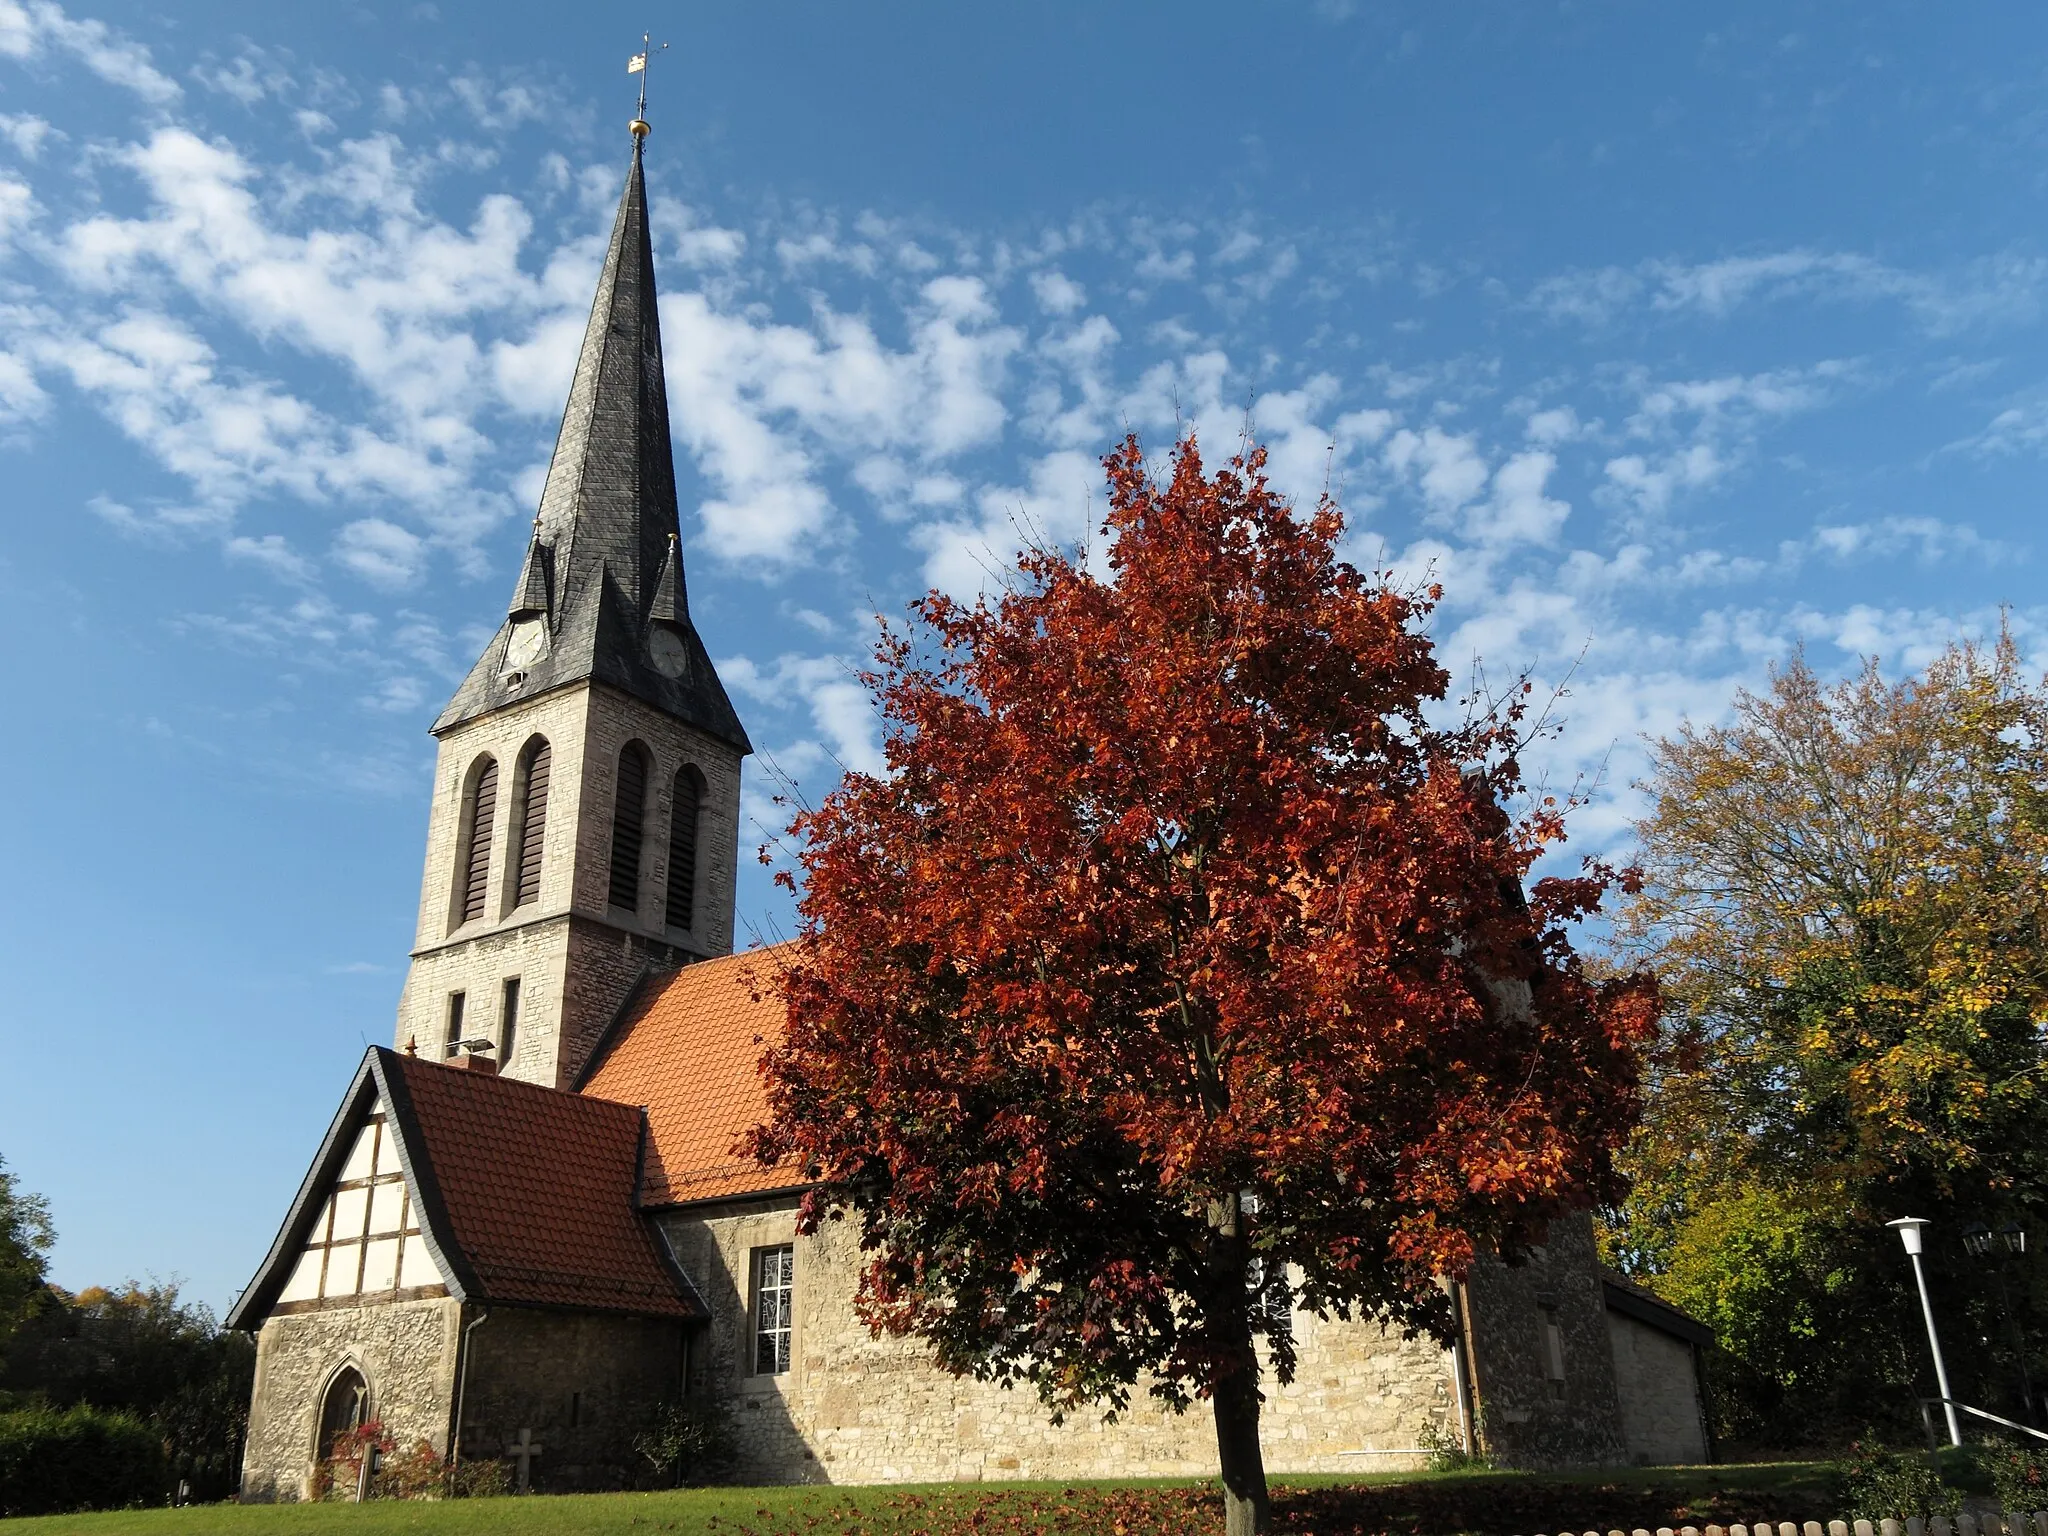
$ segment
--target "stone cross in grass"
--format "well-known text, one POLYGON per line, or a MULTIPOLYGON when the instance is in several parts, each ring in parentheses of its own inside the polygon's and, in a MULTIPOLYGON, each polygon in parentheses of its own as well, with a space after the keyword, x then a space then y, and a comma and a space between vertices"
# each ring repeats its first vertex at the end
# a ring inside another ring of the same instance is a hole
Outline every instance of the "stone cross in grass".
POLYGON ((505 1454, 518 1462, 516 1490, 523 1493, 529 1491, 532 1459, 542 1453, 542 1445, 533 1441, 531 1428, 522 1427, 517 1441, 508 1443, 505 1454))

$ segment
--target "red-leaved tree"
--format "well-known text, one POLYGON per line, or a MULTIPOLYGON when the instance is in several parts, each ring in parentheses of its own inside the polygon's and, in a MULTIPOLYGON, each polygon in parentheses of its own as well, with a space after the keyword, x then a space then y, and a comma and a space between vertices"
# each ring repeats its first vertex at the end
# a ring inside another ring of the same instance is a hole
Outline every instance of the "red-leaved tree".
POLYGON ((951 1371, 1035 1387, 1055 1415, 1091 1403, 1121 1409, 1139 1380, 1174 1407, 1212 1400, 1230 1533, 1265 1529, 1269 1514, 1259 1439, 1261 1352, 1282 1382, 1294 1366, 1288 1304, 1447 1335, 1443 1285, 1482 1254, 1541 1242, 1551 1218, 1618 1194, 1610 1156, 1637 1119, 1637 1053, 1657 1010, 1646 978, 1597 985, 1582 972, 1565 927, 1597 904, 1609 875, 1522 884, 1531 864, 1563 831, 1548 800, 1511 826, 1496 797, 1519 793, 1515 708, 1448 730, 1426 716, 1448 684, 1421 626, 1432 602, 1340 560, 1341 513, 1327 500, 1303 517, 1267 485, 1257 449, 1209 478, 1191 441, 1157 484, 1133 438, 1108 458, 1108 581, 1065 552, 1029 550, 1000 599, 968 607, 935 593, 916 603, 908 632, 885 627, 870 680, 886 722, 888 777, 856 774, 793 825, 802 843, 801 934, 784 977, 788 1034, 766 1060, 772 1115, 752 1144, 764 1160, 795 1156, 814 1180, 799 1225, 850 1213, 863 1235, 860 1305, 871 1327, 923 1336, 951 1371))

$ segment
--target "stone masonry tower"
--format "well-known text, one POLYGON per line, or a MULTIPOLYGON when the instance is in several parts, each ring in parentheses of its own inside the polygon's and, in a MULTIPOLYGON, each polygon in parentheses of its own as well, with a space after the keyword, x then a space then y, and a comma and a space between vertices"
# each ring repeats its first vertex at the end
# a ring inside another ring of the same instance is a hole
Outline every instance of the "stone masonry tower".
POLYGON ((642 975, 732 950, 740 763, 752 748, 690 620, 678 539, 678 514, 643 171, 644 123, 635 120, 632 158, 532 537, 506 619, 432 728, 439 745, 416 941, 399 1009, 395 1044, 438 1059, 466 1041, 512 1076, 557 1087, 570 1084, 642 975))

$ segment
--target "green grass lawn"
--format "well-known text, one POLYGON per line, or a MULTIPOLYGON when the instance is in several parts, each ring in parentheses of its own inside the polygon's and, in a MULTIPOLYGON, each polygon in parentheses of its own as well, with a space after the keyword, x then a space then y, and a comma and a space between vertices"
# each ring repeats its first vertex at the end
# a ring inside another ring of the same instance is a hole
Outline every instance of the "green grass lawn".
MULTIPOLYGON (((525 1536, 838 1536, 871 1532, 921 1536, 1170 1536, 1221 1528, 1220 1501, 1209 1482, 1067 1483, 734 1489, 354 1505, 220 1506, 49 1517, 0 1522, 7 1536, 62 1532, 96 1536, 209 1536, 219 1533, 347 1533, 351 1536, 492 1533, 525 1536)), ((1276 1528, 1319 1536, 1524 1536, 1530 1533, 1822 1517, 1830 1515, 1826 1468, 1812 1462, 1689 1468, 1615 1469, 1577 1474, 1467 1472, 1275 1479, 1276 1528)))

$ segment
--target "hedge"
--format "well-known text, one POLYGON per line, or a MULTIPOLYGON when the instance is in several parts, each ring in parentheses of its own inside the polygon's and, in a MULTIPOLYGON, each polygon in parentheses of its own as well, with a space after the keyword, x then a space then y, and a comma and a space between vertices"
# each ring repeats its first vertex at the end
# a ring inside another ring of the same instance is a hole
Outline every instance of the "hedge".
POLYGON ((166 1477, 162 1445, 157 1432, 130 1415, 80 1405, 64 1410, 36 1408, 0 1414, 0 1516, 47 1514, 155 1503, 164 1496, 166 1477))

